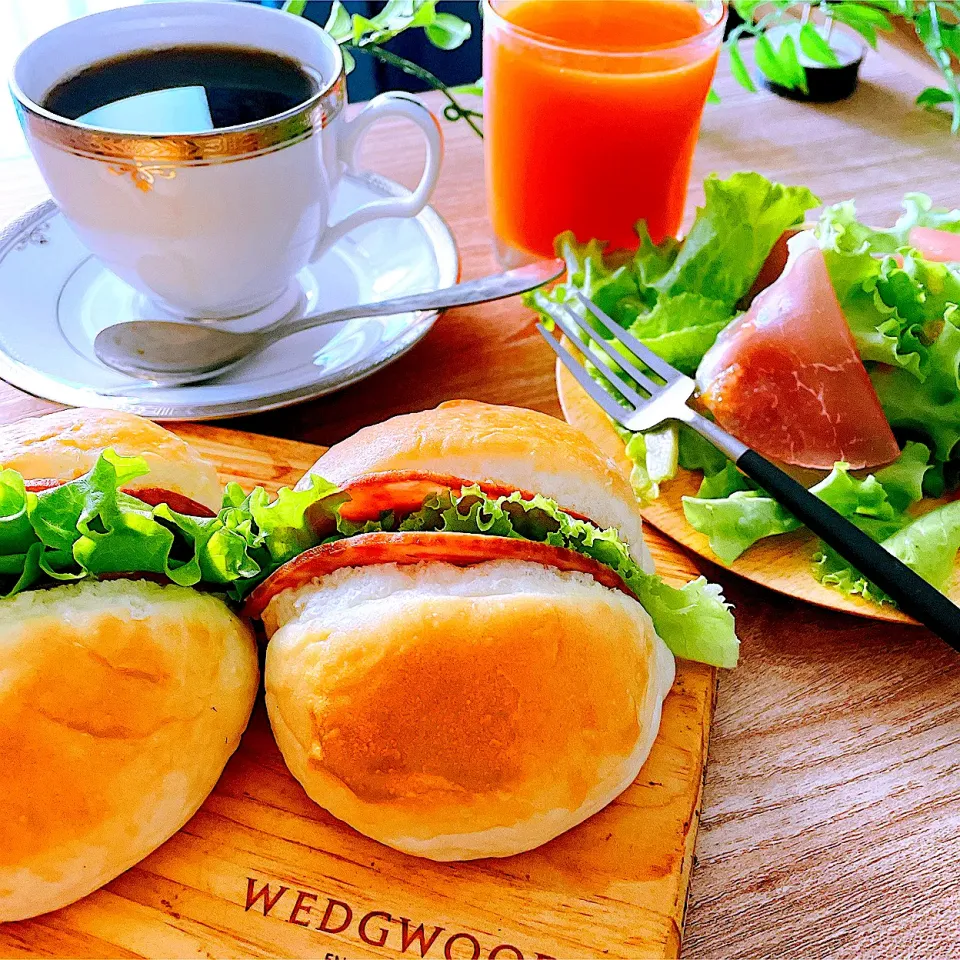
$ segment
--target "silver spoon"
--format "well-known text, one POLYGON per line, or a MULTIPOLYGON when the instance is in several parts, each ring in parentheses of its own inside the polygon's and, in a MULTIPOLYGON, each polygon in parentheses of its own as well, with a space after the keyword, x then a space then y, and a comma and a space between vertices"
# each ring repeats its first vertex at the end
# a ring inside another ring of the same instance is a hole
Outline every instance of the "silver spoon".
POLYGON ((421 310, 442 309, 481 303, 508 297, 536 288, 560 276, 565 269, 564 261, 558 259, 539 262, 439 290, 323 312, 254 332, 238 333, 195 322, 150 320, 128 321, 105 328, 96 335, 93 346, 97 357, 106 365, 128 375, 150 381, 160 387, 180 386, 212 379, 274 343, 296 333, 357 318, 384 316, 421 310))

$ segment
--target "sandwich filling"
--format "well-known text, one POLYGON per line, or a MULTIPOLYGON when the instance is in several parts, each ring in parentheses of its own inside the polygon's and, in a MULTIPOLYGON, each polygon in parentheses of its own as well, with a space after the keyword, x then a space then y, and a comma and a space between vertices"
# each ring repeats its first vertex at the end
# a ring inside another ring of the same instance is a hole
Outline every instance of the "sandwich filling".
MULTIPOLYGON (((420 510, 429 497, 472 486, 478 488, 486 497, 494 499, 517 493, 525 501, 534 500, 534 494, 505 485, 486 481, 474 482, 453 476, 427 472, 401 471, 388 471, 365 476, 344 484, 341 489, 350 499, 340 507, 340 518, 352 521, 364 521, 390 513, 401 516, 420 510)), ((579 520, 588 520, 588 518, 565 507, 565 513, 579 520)))
POLYGON ((602 585, 620 591, 637 599, 621 576, 612 568, 575 551, 542 543, 496 536, 478 536, 462 533, 393 533, 373 532, 334 541, 312 548, 278 569, 252 592, 244 606, 244 613, 252 619, 260 618, 273 599, 287 590, 294 589, 344 568, 355 568, 385 564, 410 565, 433 561, 459 566, 506 560, 534 563, 569 572, 586 573, 602 585))
MULTIPOLYGON (((140 487, 121 491, 151 506, 165 504, 178 513, 196 517, 213 517, 217 515, 210 508, 181 493, 158 487, 140 487)), ((45 478, 25 481, 25 491, 32 493, 41 493, 62 486, 69 481, 59 479, 45 478)))
POLYGON ((264 584, 251 600, 250 611, 259 614, 277 592, 304 584, 339 567, 442 560, 462 565, 512 558, 588 573, 604 585, 628 592, 645 607, 662 639, 677 656, 722 666, 734 666, 739 651, 732 616, 717 587, 700 578, 677 589, 642 569, 614 528, 605 530, 540 495, 430 475, 406 475, 355 481, 343 489, 312 475, 308 490, 282 489, 274 500, 260 487, 248 495, 235 483, 226 488, 223 505, 215 517, 181 513, 169 503, 152 504, 122 489, 149 471, 145 461, 106 450, 86 476, 35 493, 15 470, 0 471, 0 596, 10 596, 28 588, 65 581, 121 575, 159 577, 177 584, 220 592, 239 603, 264 584))

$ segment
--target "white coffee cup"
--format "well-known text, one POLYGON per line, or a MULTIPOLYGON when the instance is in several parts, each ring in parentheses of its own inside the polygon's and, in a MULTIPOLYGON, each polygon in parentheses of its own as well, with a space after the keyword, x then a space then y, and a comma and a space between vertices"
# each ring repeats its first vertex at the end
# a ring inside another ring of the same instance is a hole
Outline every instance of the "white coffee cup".
POLYGON ((414 217, 424 208, 437 182, 443 141, 436 118, 414 98, 398 93, 380 94, 352 120, 345 120, 346 88, 343 59, 339 46, 324 30, 303 18, 256 5, 202 0, 184 0, 111 10, 69 22, 38 38, 21 53, 14 67, 11 89, 27 141, 56 202, 81 241, 112 271, 169 313, 188 318, 246 318, 252 326, 272 322, 293 307, 299 293, 295 274, 353 228, 381 217, 414 217), (46 94, 59 81, 96 62, 143 49, 209 43, 251 47, 294 58, 320 78, 319 91, 301 106, 262 121, 200 133, 148 134, 110 130, 59 117, 40 106, 46 94), (355 154, 365 132, 380 118, 400 116, 418 124, 426 140, 426 161, 419 185, 407 196, 373 201, 330 225, 331 204, 344 169, 355 169, 355 154))

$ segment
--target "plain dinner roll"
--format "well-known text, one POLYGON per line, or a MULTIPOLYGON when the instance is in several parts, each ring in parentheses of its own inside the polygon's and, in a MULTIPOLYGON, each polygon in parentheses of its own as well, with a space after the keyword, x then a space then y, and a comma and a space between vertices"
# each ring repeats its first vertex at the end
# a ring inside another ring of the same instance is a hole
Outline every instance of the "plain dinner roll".
POLYGON ((124 487, 132 492, 142 488, 156 488, 179 493, 216 511, 222 504, 222 490, 215 469, 183 440, 151 421, 129 413, 89 408, 77 408, 26 419, 0 428, 0 467, 14 469, 27 479, 72 480, 90 471, 103 449, 111 447, 122 456, 141 456, 151 468, 149 474, 132 481, 124 487))
POLYGON ((257 658, 252 632, 218 600, 185 588, 140 581, 89 582, 26 592, 0 604, 0 810, 0 921, 22 919, 64 906, 91 892, 139 861, 173 834, 193 815, 215 784, 246 726, 258 684, 257 658))
POLYGON ((304 587, 277 595, 267 611, 266 701, 272 727, 288 767, 316 802, 361 832, 397 849, 439 861, 507 855, 534 848, 576 825, 609 803, 634 780, 657 734, 662 702, 674 678, 674 661, 639 602, 582 574, 563 572, 537 564, 502 559, 464 568, 442 563, 345 568, 304 587))
POLYGON ((650 572, 654 567, 642 537, 642 521, 631 486, 615 465, 585 435, 563 421, 532 410, 463 400, 446 402, 435 409, 399 416, 363 429, 330 448, 309 471, 340 485, 367 475, 396 471, 418 471, 448 475, 469 481, 497 483, 555 500, 560 506, 586 517, 602 528, 616 527, 639 563, 650 572))

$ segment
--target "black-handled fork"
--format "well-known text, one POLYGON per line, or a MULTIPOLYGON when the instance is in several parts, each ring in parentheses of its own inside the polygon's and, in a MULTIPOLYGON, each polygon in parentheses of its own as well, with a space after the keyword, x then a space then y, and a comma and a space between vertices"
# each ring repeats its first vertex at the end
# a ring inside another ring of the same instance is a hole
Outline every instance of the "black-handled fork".
POLYGON ((614 420, 632 432, 646 431, 670 419, 685 423, 723 452, 743 471, 818 536, 898 604, 900 609, 931 629, 956 650, 960 651, 960 610, 958 606, 848 520, 770 462, 687 405, 696 383, 664 361, 580 293, 576 294, 583 305, 606 328, 611 337, 664 382, 659 383, 600 335, 567 304, 551 304, 546 311, 571 342, 587 340, 601 350, 617 369, 596 363, 598 372, 627 405, 621 405, 541 323, 538 328, 560 360, 592 398, 614 420))

